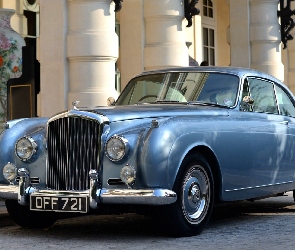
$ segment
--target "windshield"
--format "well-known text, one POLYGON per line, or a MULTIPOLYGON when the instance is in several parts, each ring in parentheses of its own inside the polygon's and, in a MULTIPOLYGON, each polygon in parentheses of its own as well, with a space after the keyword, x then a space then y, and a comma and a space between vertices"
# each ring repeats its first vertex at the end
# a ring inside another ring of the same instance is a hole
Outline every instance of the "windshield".
POLYGON ((144 103, 171 102, 183 102, 188 103, 193 102, 223 105, 224 106, 230 107, 234 105, 237 97, 239 82, 239 78, 233 75, 220 73, 202 72, 179 72, 175 73, 163 73, 140 76, 132 79, 117 100, 116 105, 128 105, 144 103))

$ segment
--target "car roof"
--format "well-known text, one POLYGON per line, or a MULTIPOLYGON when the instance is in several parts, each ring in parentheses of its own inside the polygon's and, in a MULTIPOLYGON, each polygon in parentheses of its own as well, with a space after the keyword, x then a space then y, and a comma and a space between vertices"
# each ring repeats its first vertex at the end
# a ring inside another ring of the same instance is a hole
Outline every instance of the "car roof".
POLYGON ((266 73, 255 70, 249 68, 233 67, 226 67, 206 66, 199 66, 195 67, 181 67, 165 68, 157 70, 150 71, 146 71, 136 76, 148 75, 151 74, 172 72, 212 72, 227 73, 236 75, 240 77, 249 76, 254 76, 264 78, 277 82, 281 82, 280 80, 266 73))

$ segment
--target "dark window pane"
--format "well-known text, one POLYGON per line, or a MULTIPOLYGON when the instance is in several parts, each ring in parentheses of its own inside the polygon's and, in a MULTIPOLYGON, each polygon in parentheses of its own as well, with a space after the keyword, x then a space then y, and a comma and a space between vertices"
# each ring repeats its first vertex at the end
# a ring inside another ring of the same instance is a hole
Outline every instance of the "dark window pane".
POLYGON ((208 6, 213 7, 213 4, 211 0, 208 0, 208 6))
POLYGON ((209 45, 208 38, 208 29, 207 28, 203 28, 203 44, 204 46, 208 46, 209 45))
POLYGON ((214 37, 214 30, 210 29, 209 30, 209 45, 212 47, 214 47, 214 42, 215 44, 214 37))
POLYGON ((207 8, 205 7, 203 7, 203 15, 205 16, 209 15, 207 13, 207 8))
POLYGON ((208 58, 209 57, 208 54, 208 48, 206 47, 203 48, 203 52, 204 56, 203 54, 204 60, 205 61, 209 61, 208 58))
POLYGON ((210 18, 213 18, 213 9, 209 8, 208 11, 209 12, 208 15, 210 18))
POLYGON ((212 47, 210 50, 210 65, 214 66, 215 64, 215 51, 212 47))

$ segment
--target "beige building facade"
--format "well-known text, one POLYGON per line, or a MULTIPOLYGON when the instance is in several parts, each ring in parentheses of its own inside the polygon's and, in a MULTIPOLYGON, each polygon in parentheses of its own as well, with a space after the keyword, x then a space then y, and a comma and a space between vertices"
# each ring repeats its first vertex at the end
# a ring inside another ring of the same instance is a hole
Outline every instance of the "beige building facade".
MULTIPOLYGON (((231 66, 253 68, 270 74, 281 80, 295 93, 295 41, 289 41, 287 49, 282 49, 279 20, 277 16, 277 11, 279 7, 279 0, 200 0, 196 6, 200 10, 200 14, 193 17, 191 27, 186 27, 188 23, 184 16, 184 0, 123 0, 122 9, 118 12, 114 11, 116 7, 115 2, 110 0, 0 0, 0 8, 11 8, 17 11, 11 21, 13 28, 24 37, 36 39, 36 58, 40 65, 40 91, 37 96, 37 116, 50 116, 62 110, 72 108, 72 102, 78 100, 81 107, 90 107, 106 105, 108 96, 117 97, 130 78, 142 72, 169 67, 187 66, 206 61, 215 66, 231 66), (28 33, 31 26, 36 29, 33 36, 28 33), (28 20, 31 12, 34 13, 34 19, 28 20)), ((295 9, 295 2, 292 2, 292 9, 295 9)))

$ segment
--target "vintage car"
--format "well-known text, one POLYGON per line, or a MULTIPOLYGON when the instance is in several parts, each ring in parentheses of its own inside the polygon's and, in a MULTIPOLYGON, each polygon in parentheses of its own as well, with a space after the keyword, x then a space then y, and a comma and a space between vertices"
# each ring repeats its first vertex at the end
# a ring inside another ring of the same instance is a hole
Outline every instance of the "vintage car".
POLYGON ((64 111, 49 118, 31 118, 8 121, 5 125, 0 137, 0 198, 5 199, 7 210, 14 222, 23 227, 36 228, 50 227, 62 214, 67 215, 137 211, 153 214, 165 222, 170 233, 177 236, 189 236, 199 234, 210 219, 214 204, 226 201, 253 200, 281 194, 295 189, 295 103, 294 96, 283 83, 273 77, 261 72, 248 69, 224 67, 183 67, 141 73, 131 80, 116 101, 109 100, 110 106, 90 108, 79 108, 76 101, 71 110, 64 111))

